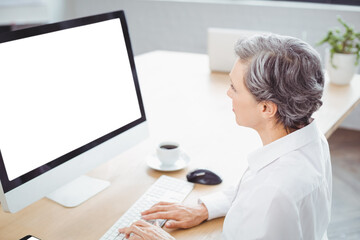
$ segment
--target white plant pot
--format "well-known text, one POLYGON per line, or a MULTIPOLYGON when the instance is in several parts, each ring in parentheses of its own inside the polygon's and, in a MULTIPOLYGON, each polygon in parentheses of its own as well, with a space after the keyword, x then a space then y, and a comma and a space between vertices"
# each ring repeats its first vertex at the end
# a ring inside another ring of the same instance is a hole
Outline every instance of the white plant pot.
POLYGON ((356 58, 356 54, 350 54, 334 53, 333 58, 333 63, 337 68, 333 67, 330 61, 330 53, 328 50, 326 53, 326 69, 328 73, 331 82, 338 85, 345 85, 349 84, 352 79, 357 71, 358 64, 357 66, 355 66, 356 58))

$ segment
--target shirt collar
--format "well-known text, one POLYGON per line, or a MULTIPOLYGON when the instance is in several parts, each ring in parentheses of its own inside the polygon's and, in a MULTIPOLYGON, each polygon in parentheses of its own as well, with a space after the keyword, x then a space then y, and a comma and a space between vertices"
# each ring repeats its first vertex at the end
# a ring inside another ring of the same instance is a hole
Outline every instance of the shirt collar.
POLYGON ((247 157, 249 165, 250 170, 256 172, 265 167, 279 158, 284 155, 297 149, 298 149, 319 138, 320 132, 314 119, 310 124, 275 141, 258 149, 251 153, 247 157))

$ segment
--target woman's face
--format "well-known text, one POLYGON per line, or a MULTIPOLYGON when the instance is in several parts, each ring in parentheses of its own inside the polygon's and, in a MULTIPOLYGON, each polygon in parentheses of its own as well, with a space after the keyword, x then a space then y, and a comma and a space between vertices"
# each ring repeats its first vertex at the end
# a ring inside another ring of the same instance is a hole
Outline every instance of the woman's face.
POLYGON ((241 61, 237 60, 234 65, 232 70, 230 74, 229 74, 231 82, 230 88, 228 89, 227 94, 232 100, 232 104, 236 119, 238 125, 246 127, 250 127, 256 130, 260 127, 261 119, 260 110, 260 106, 253 95, 249 91, 246 87, 244 81, 244 76, 247 65, 241 63, 241 61))

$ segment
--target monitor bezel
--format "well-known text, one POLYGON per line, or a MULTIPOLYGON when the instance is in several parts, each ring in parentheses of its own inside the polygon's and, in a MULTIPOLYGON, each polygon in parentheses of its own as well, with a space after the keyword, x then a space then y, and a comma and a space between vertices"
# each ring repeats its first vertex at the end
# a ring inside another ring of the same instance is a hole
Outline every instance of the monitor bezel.
POLYGON ((88 143, 45 164, 37 168, 10 181, 8 177, 3 159, 1 153, 1 147, 0 150, 0 180, 4 193, 6 193, 54 168, 99 145, 128 130, 146 121, 146 117, 138 79, 134 59, 131 43, 124 11, 122 10, 113 12, 101 14, 79 18, 60 22, 38 26, 30 28, 0 34, 0 44, 7 42, 40 35, 63 30, 87 25, 114 19, 119 19, 122 28, 133 78, 140 110, 141 114, 141 117, 128 124, 117 129, 88 143))

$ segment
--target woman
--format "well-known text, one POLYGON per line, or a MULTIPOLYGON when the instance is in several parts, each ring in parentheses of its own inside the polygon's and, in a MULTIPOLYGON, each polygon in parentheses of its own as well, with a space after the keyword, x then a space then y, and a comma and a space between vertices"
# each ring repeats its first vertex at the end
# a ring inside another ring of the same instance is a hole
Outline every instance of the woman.
MULTIPOLYGON (((332 187, 331 167, 329 149, 326 139, 316 126, 316 121, 310 117, 322 104, 321 99, 324 83, 324 79, 319 56, 311 46, 298 39, 276 35, 258 35, 238 42, 235 48, 238 57, 230 74, 231 85, 227 93, 232 102, 237 124, 255 129, 261 138, 263 147, 252 153, 248 157, 249 166, 236 188, 217 193, 201 198, 197 206, 184 206, 180 204, 159 203, 142 213, 144 219, 169 219, 166 228, 187 228, 195 226, 206 220, 224 216, 223 239, 292 239, 327 239, 326 230, 330 220, 330 214, 332 187)), ((128 228, 118 230, 126 235, 132 239, 175 239, 160 228, 139 220, 128 228)))

